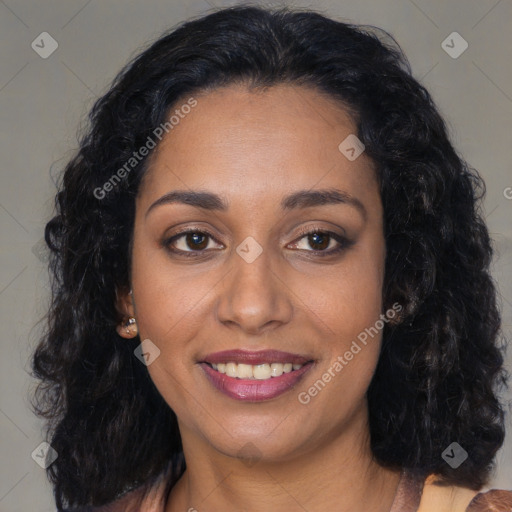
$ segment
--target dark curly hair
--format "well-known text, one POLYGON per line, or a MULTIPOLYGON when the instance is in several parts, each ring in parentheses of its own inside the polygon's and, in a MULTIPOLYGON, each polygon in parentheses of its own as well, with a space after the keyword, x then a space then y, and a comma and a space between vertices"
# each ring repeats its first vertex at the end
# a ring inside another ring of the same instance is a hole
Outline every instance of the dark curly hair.
POLYGON ((141 339, 124 340, 114 330, 121 318, 115 304, 118 291, 130 288, 130 249, 137 191, 148 160, 146 156, 106 194, 97 192, 139 149, 180 100, 227 85, 240 84, 253 88, 284 84, 311 86, 340 102, 350 113, 369 157, 375 162, 384 210, 386 257, 383 309, 398 301, 404 308, 399 322, 386 324, 379 363, 368 391, 372 451, 381 465, 440 475, 444 483, 478 489, 487 481, 495 455, 504 440, 504 410, 496 394, 506 383, 496 291, 489 270, 492 254, 491 241, 479 208, 485 189, 481 177, 454 151, 445 125, 429 93, 412 76, 408 62, 391 35, 374 27, 337 22, 313 11, 236 6, 185 23, 160 38, 121 71, 106 94, 94 104, 87 133, 82 136, 79 151, 66 166, 56 199, 56 214, 46 225, 45 238, 50 251, 53 292, 47 327, 31 361, 34 376, 40 380, 33 402, 36 413, 47 419, 48 440, 59 456, 47 471, 53 484, 57 507, 103 504, 138 486, 149 491, 162 474, 169 478, 169 490, 185 469, 176 418, 133 353, 141 339), (455 471, 442 460, 441 453, 455 440, 470 454, 466 462, 455 471))

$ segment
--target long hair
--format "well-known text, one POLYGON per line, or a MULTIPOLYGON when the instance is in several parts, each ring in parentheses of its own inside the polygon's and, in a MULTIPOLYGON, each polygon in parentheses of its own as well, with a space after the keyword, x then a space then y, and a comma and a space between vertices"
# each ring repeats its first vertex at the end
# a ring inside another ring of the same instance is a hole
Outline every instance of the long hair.
POLYGON ((386 259, 383 299, 385 310, 397 301, 404 307, 401 322, 385 326, 380 358, 368 392, 371 444, 374 456, 381 465, 439 474, 445 483, 477 489, 486 482, 496 452, 504 441, 504 413, 496 392, 505 381, 496 291, 489 270, 492 254, 490 239, 479 209, 485 186, 478 174, 458 155, 449 140, 446 127, 428 91, 413 78, 405 56, 390 35, 371 27, 334 21, 316 12, 240 6, 221 10, 183 24, 155 41, 120 72, 107 93, 91 108, 89 129, 82 136, 78 152, 65 167, 56 200, 56 214, 46 225, 45 238, 51 254, 52 302, 43 336, 33 356, 32 370, 40 382, 34 399, 36 412, 47 420, 48 440, 59 456, 48 469, 58 507, 105 503, 138 486, 148 490, 165 474, 171 487, 185 467, 176 416, 155 388, 144 365, 133 354, 141 339, 126 341, 117 334, 116 292, 129 286, 130 248, 138 187, 146 169, 147 156, 127 169, 126 163, 182 101, 224 85, 244 84, 251 88, 285 84, 313 86, 346 106, 357 127, 357 134, 376 165, 384 211, 386 259), (442 459, 442 451, 455 441, 468 452, 468 459, 455 471, 442 459), (122 178, 105 186, 114 175, 122 178))

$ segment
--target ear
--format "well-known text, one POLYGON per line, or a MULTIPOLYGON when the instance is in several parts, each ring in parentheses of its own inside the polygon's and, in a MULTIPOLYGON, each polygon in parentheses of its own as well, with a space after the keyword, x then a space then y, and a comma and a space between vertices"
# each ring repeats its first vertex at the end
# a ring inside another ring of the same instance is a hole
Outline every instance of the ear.
POLYGON ((120 336, 127 339, 131 339, 137 335, 137 330, 136 321, 134 323, 135 311, 132 292, 129 287, 124 287, 120 289, 116 289, 116 309, 119 315, 119 321, 116 330, 120 336))

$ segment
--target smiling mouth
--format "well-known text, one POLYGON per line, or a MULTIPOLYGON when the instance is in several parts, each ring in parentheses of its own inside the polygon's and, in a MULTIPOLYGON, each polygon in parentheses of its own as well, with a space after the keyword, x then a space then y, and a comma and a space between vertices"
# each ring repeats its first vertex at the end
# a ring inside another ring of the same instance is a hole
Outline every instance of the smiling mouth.
POLYGON ((265 363, 255 365, 231 362, 226 363, 207 363, 212 369, 231 378, 255 380, 270 380, 268 379, 279 377, 284 374, 299 370, 304 366, 304 364, 282 363, 265 363))
POLYGON ((251 402, 257 402, 276 398, 294 387, 314 366, 314 361, 309 356, 272 349, 255 351, 251 350, 237 349, 211 353, 203 357, 198 361, 208 381, 219 391, 233 399, 251 402))

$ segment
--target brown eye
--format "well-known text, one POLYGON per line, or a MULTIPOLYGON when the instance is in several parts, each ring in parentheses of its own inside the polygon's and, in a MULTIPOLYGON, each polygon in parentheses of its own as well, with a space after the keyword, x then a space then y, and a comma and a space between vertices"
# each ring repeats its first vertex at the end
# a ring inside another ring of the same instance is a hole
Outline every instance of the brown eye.
MULTIPOLYGON (((188 230, 174 235, 163 242, 163 245, 172 252, 177 253, 184 253, 188 256, 197 253, 203 253, 211 249, 211 242, 215 244, 215 240, 210 233, 197 230, 188 230)), ((223 247, 219 244, 220 247, 223 247)))
POLYGON ((314 253, 325 254, 332 254, 340 251, 349 246, 350 242, 340 235, 329 231, 316 230, 303 233, 301 237, 292 244, 292 248, 314 253))
POLYGON ((309 245, 315 250, 323 250, 329 247, 330 242, 331 238, 329 234, 323 233, 312 233, 307 236, 309 245))
POLYGON ((189 233, 185 235, 185 242, 188 247, 193 250, 201 249, 205 249, 207 247, 208 243, 207 235, 200 233, 189 233))

